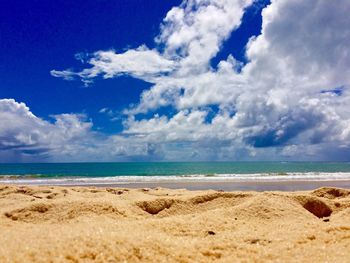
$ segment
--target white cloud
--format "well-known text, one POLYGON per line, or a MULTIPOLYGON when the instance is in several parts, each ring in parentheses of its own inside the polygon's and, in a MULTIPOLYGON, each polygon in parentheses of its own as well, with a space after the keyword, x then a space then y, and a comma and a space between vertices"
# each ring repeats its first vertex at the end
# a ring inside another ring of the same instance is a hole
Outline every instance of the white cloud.
POLYGON ((24 103, 19 103, 12 99, 0 99, 0 152, 1 162, 12 161, 70 161, 112 161, 133 159, 140 160, 157 157, 160 151, 159 147, 140 138, 134 138, 131 140, 124 136, 107 136, 93 130, 93 125, 84 114, 66 114, 54 115, 51 122, 35 116, 24 103))
MULTIPOLYGON (((108 78, 126 74, 153 83, 152 87, 141 94, 140 103, 124 111, 128 116, 123 134, 131 137, 115 137, 126 143, 135 140, 143 145, 147 142, 157 145, 167 154, 166 158, 172 159, 175 155, 174 145, 179 143, 185 157, 224 159, 237 158, 243 159, 248 158, 265 159, 267 155, 273 158, 301 158, 314 159, 341 158, 341 154, 349 152, 350 144, 350 91, 350 20, 348 14, 350 2, 345 0, 335 2, 320 0, 305 1, 299 0, 274 0, 262 11, 263 21, 261 34, 250 39, 246 49, 247 64, 243 66, 231 55, 214 69, 210 65, 210 61, 220 50, 223 43, 240 24, 244 10, 253 1, 245 0, 184 0, 180 6, 172 8, 165 17, 154 49, 142 47, 117 54, 112 51, 98 51, 89 62, 92 67, 76 73, 69 71, 52 71, 53 75, 68 79, 77 76, 88 82, 98 75, 108 78), (157 110, 170 105, 177 111, 173 116, 155 116, 151 118, 138 120, 135 115, 157 110), (211 105, 215 105, 218 109, 208 121, 211 105), (330 91, 336 88, 341 88, 340 95, 330 91), (210 147, 213 156, 204 151, 210 147)), ((140 146, 143 153, 148 152, 140 146)))
POLYGON ((42 119, 35 116, 24 103, 19 103, 12 99, 0 99, 0 123, 5 125, 0 125, 0 152, 16 156, 30 160, 37 158, 49 158, 54 152, 59 155, 70 154, 74 154, 68 148, 76 149, 78 140, 80 144, 83 142, 92 139, 93 133, 91 130, 92 124, 86 120, 84 115, 70 114, 53 115, 53 123, 42 119))
POLYGON ((244 8, 251 4, 254 0, 241 0, 237 1, 227 0, 219 0, 197 1, 192 0, 183 2, 180 7, 175 7, 170 10, 166 16, 162 25, 160 34, 156 40, 158 44, 165 45, 164 56, 175 60, 179 60, 181 66, 177 74, 181 75, 200 72, 208 70, 209 60, 215 56, 219 51, 223 40, 227 39, 232 31, 239 26, 244 12, 244 8))
POLYGON ((271 81, 272 76, 281 82, 280 86, 290 88, 287 84, 300 85, 313 91, 319 91, 323 88, 333 88, 350 83, 349 70, 350 72, 349 45, 350 38, 349 19, 346 12, 350 7, 349 1, 343 0, 336 3, 320 0, 306 1, 296 0, 288 1, 274 0, 271 5, 263 10, 263 21, 262 34, 250 42, 247 51, 247 55, 251 62, 245 69, 246 73, 255 79, 271 81))
POLYGON ((157 50, 151 50, 144 46, 140 46, 139 48, 129 50, 124 53, 118 54, 113 51, 101 51, 95 52, 93 57, 87 62, 93 66, 80 72, 74 72, 70 70, 59 71, 55 70, 51 70, 51 75, 55 77, 61 77, 67 80, 72 80, 76 77, 80 77, 85 84, 90 84, 92 79, 100 75, 101 75, 106 79, 115 77, 126 74, 152 82, 152 79, 162 73, 165 73, 171 71, 175 68, 176 64, 174 61, 165 58, 159 54, 157 50))

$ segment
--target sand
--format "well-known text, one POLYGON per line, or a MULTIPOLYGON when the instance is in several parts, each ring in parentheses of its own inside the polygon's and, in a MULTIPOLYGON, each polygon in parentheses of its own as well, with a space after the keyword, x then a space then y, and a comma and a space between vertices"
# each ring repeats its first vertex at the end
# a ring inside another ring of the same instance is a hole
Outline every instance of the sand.
POLYGON ((137 189, 78 187, 27 187, 1 185, 0 193, 0 262, 213 262, 350 262, 350 190, 324 187, 313 191, 293 192, 226 192, 210 190, 202 191, 190 191, 182 189, 137 189))

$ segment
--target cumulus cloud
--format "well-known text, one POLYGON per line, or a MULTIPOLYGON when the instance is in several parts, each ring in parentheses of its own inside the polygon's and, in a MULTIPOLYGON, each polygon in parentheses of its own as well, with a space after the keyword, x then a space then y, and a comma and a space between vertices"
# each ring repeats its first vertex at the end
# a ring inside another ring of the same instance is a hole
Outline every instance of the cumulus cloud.
POLYGON ((149 158, 155 158, 160 154, 161 148, 141 138, 134 138, 132 141, 125 136, 118 135, 114 136, 107 136, 93 130, 93 124, 84 114, 63 114, 51 116, 51 121, 40 118, 34 115, 24 103, 19 103, 12 99, 0 99, 0 132, 0 156, 2 162, 11 161, 87 161, 93 160, 98 161, 127 160, 131 159, 140 160, 146 160, 149 158))
POLYGON ((223 41, 228 38, 231 32, 240 25, 245 7, 250 6, 253 0, 245 0, 233 1, 229 0, 211 1, 191 1, 184 1, 181 6, 172 8, 167 14, 161 27, 161 33, 156 39, 157 44, 164 45, 164 56, 179 61, 180 67, 178 74, 192 74, 208 70, 208 61, 217 54, 223 41))
POLYGON ((36 158, 48 158, 55 152, 62 154, 70 154, 68 147, 76 149, 75 145, 77 140, 83 141, 92 136, 90 129, 92 124, 82 115, 72 114, 64 114, 52 116, 53 122, 44 120, 35 116, 24 103, 19 103, 12 99, 0 99, 0 123, 5 125, 0 125, 0 152, 17 156, 23 160, 32 160, 36 158))
POLYGON ((143 46, 118 54, 113 51, 97 51, 89 62, 92 67, 76 72, 69 70, 51 72, 53 76, 69 79, 79 77, 88 84, 99 74, 108 79, 124 74, 153 83, 152 87, 141 94, 140 103, 123 111, 128 117, 124 124, 126 129, 116 137, 124 142, 139 141, 140 152, 147 153, 146 143, 152 144, 153 153, 163 151, 168 159, 172 159, 181 148, 184 158, 223 159, 265 159, 267 155, 272 159, 284 158, 299 159, 342 159, 343 154, 348 153, 350 148, 350 110, 348 106, 350 99, 350 20, 347 13, 350 8, 350 1, 344 0, 335 2, 320 0, 305 1, 299 0, 273 0, 262 12, 262 27, 261 34, 250 39, 246 47, 246 57, 248 62, 245 66, 231 55, 220 62, 216 68, 212 68, 210 62, 217 54, 232 31, 239 27, 246 8, 257 3, 249 0, 184 0, 181 5, 170 10, 163 21, 153 49, 143 46), (165 106, 173 107, 176 112, 169 116, 155 115, 150 118, 135 118, 142 113, 155 112, 165 106))

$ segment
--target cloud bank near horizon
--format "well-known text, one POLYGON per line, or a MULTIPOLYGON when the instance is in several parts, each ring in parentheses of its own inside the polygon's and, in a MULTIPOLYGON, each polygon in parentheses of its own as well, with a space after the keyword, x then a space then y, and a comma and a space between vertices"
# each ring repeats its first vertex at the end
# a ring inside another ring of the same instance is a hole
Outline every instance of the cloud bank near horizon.
POLYGON ((154 41, 154 47, 143 46, 120 53, 111 50, 95 52, 88 61, 90 66, 80 71, 64 70, 52 70, 51 75, 69 80, 79 78, 87 85, 92 85, 95 77, 114 78, 125 75, 151 83, 152 87, 141 94, 139 102, 124 110, 124 130, 120 134, 109 136, 94 131, 92 122, 85 116, 77 114, 65 114, 54 116, 51 122, 35 117, 26 106, 13 100, 0 100, 0 123, 11 123, 0 129, 0 156, 20 155, 23 160, 39 158, 56 160, 168 160, 350 160, 350 91, 350 20, 347 13, 350 8, 350 2, 345 0, 334 3, 322 0, 305 1, 297 0, 273 0, 262 12, 262 34, 250 38, 246 46, 246 64, 231 55, 214 67, 211 63, 233 31, 240 27, 245 9, 260 2, 251 0, 184 0, 180 6, 172 8, 163 20, 159 34, 154 41), (174 109, 169 113, 163 113, 165 108, 174 109))

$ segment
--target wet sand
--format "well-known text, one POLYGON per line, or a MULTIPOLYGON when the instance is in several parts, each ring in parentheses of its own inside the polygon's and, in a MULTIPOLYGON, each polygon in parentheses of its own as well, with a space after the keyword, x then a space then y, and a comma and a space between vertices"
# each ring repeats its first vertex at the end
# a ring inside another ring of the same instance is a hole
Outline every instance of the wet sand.
POLYGON ((153 182, 142 182, 124 183, 120 184, 116 183, 110 184, 98 184, 92 183, 89 185, 66 185, 71 187, 76 186, 110 187, 142 188, 154 188, 159 187, 173 189, 203 190, 213 190, 236 191, 297 191, 312 190, 317 188, 326 187, 346 188, 350 190, 350 180, 326 180, 322 181, 302 180, 297 180, 273 181, 269 180, 263 181, 233 181, 227 180, 226 182, 220 181, 212 181, 208 182, 194 181, 165 181, 153 182))
POLYGON ((326 187, 310 191, 276 191, 270 192, 238 191, 228 192, 213 190, 190 191, 183 189, 145 188, 141 189, 121 188, 89 187, 23 186, 0 185, 0 262, 169 262, 327 262, 350 262, 350 190, 326 187))

